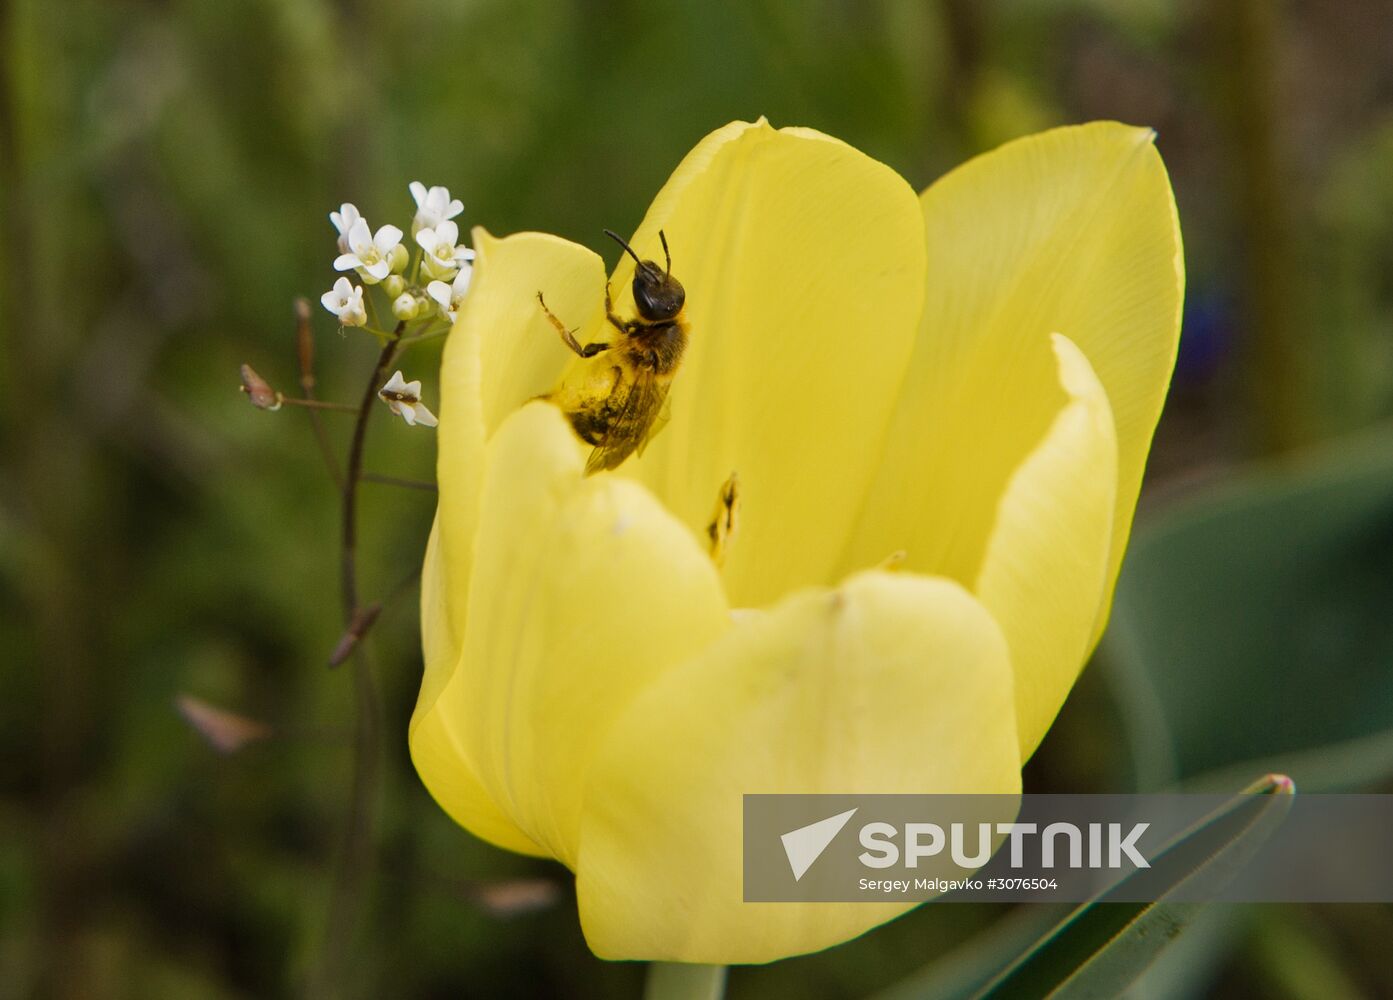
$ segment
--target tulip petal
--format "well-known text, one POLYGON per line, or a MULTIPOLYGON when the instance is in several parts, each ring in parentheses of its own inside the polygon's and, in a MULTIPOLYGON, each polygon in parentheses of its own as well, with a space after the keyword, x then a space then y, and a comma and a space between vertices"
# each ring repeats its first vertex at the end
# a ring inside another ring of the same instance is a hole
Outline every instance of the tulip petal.
POLYGON ((1055 130, 1011 143, 955 170, 921 195, 928 243, 928 282, 922 325, 879 471, 841 567, 846 573, 903 548, 909 569, 948 576, 971 587, 980 575, 1003 493, 1016 470, 1044 437, 1067 398, 1060 390, 1050 335, 1064 330, 1088 359, 1105 390, 1116 428, 1118 449, 1105 587, 1093 613, 1089 649, 1101 632, 1129 530, 1152 433, 1169 383, 1177 345, 1183 278, 1175 205, 1165 171, 1148 130, 1104 122, 1055 130))
POLYGON ((455 727, 450 723, 441 698, 443 692, 458 692, 459 636, 454 633, 446 605, 445 568, 441 565, 440 522, 437 518, 428 543, 422 579, 422 631, 426 673, 409 728, 409 749, 414 766, 431 795, 452 819, 486 841, 515 852, 546 857, 550 853, 522 831, 485 788, 455 727))
POLYGON ((585 450, 557 408, 537 401, 507 418, 488 446, 464 646, 453 681, 438 697, 435 712, 490 796, 530 840, 564 862, 574 863, 580 808, 593 749, 635 694, 664 670, 696 653, 729 627, 729 614, 714 566, 687 529, 670 516, 642 486, 622 477, 583 477, 585 450))
POLYGON ((747 793, 1016 793, 1020 786, 1011 676, 1004 639, 988 612, 959 585, 942 579, 873 572, 857 575, 835 591, 803 590, 766 612, 748 614, 709 648, 665 675, 640 695, 619 721, 594 764, 583 817, 577 887, 583 927, 592 949, 602 957, 718 963, 763 962, 838 944, 906 911, 907 905, 746 904, 742 900, 742 796, 747 793))
POLYGON ((428 579, 423 581, 423 607, 444 609, 422 626, 427 635, 442 630, 441 657, 428 656, 422 704, 433 700, 458 654, 475 533, 486 443, 505 417, 531 399, 549 390, 567 363, 567 352, 543 314, 535 295, 544 288, 557 308, 583 315, 602 311, 603 264, 598 256, 583 247, 549 235, 525 232, 499 240, 478 228, 472 235, 478 251, 471 291, 446 342, 441 365, 441 398, 437 474, 440 497, 433 536, 441 549, 437 575, 429 572, 433 563, 427 559, 428 579))
MULTIPOLYGON (((657 231, 664 230, 671 248, 673 273, 686 286, 690 339, 685 358, 671 388, 671 421, 642 456, 619 470, 642 481, 692 530, 704 536, 722 484, 735 471, 742 486, 741 528, 724 563, 723 579, 735 605, 766 605, 798 585, 834 582, 835 564, 862 500, 911 350, 924 290, 923 221, 912 191, 895 172, 843 143, 807 129, 776 130, 763 123, 731 125, 709 136, 686 158, 654 202, 631 243, 642 256, 664 260, 657 231)), ((632 317, 632 261, 624 257, 612 279, 617 313, 632 317)))
POLYGON ((1107 392, 1118 439, 1118 481, 1105 601, 1094 627, 1094 643, 1103 630, 1113 587, 1124 554, 1152 436, 1165 399, 1177 352, 1184 290, 1184 267, 1177 211, 1165 167, 1155 147, 1155 132, 1110 121, 1053 130, 1012 143, 962 166, 925 191, 922 199, 930 244, 930 301, 926 313, 941 307, 942 331, 954 337, 983 322, 982 339, 1061 330, 1083 351, 1107 392), (957 283, 986 262, 959 249, 968 235, 984 231, 1017 244, 1017 250, 971 285, 970 297, 957 283), (932 278, 935 264, 943 265, 942 280, 932 278))
POLYGON ((1085 356, 1068 338, 1053 336, 1060 385, 1070 397, 1041 442, 1011 476, 1001 500, 974 591, 1002 627, 1011 650, 1022 760, 1028 758, 1052 723, 1091 651, 1096 613, 1106 588, 1116 489, 1117 441, 1106 393, 1085 356))
POLYGON ((445 346, 442 362, 438 460, 439 503, 422 577, 422 624, 425 672, 410 730, 413 758, 428 788, 452 816, 484 838, 514 850, 545 853, 513 826, 483 794, 470 764, 443 728, 435 706, 439 697, 457 679, 487 442, 506 415, 555 384, 569 356, 541 311, 535 295, 543 289, 554 307, 580 316, 602 312, 603 262, 591 250, 550 235, 525 233, 498 240, 479 228, 472 235, 478 253, 470 291, 445 346))

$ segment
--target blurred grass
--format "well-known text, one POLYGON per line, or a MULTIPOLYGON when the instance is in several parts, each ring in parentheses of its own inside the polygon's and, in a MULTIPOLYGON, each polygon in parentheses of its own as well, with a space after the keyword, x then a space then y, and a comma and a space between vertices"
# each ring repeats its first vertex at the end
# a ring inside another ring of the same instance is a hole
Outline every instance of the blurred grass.
MULTIPOLYGON (((631 228, 678 159, 704 132, 740 116, 818 127, 871 152, 921 186, 967 156, 1035 128, 1103 116, 1155 126, 1178 193, 1191 280, 1181 367, 1153 461, 1153 484, 1178 489, 1244 456, 1361 426, 1393 410, 1393 74, 1385 40, 1393 5, 1350 0, 1264 5, 1270 23, 1257 59, 1231 59, 1237 26, 1216 23, 1218 5, 1113 0, 644 2, 624 0, 117 2, 10 0, 0 10, 0 657, 0 997, 269 997, 293 994, 319 940, 345 800, 350 684, 320 666, 337 637, 334 504, 303 414, 253 412, 234 390, 243 360, 283 387, 294 382, 291 300, 332 284, 329 209, 354 200, 374 223, 408 218, 407 182, 445 183, 466 203, 465 225, 553 231, 598 247, 601 227, 631 228), (182 691, 271 723, 283 736, 223 760, 203 746, 172 710, 182 691)), ((461 882, 560 872, 483 846, 452 826, 411 772, 403 737, 421 667, 410 599, 384 613, 373 642, 387 717, 377 831, 381 859, 351 978, 363 996, 637 996, 640 969, 594 961, 580 939, 571 903, 501 921, 472 903, 461 882)), ((888 985, 1000 916, 991 906, 930 906, 889 928, 821 956, 733 974, 730 996, 859 996, 888 985)), ((1133 768, 1110 735, 1129 724, 1090 672, 1027 775, 1036 789, 1122 787, 1133 768)), ((364 486, 364 591, 376 597, 418 561, 432 509, 429 495, 364 486)), ((1327 928, 1293 921, 1257 930, 1352 967, 1354 982, 1375 983, 1359 927, 1387 927, 1384 911, 1327 928)), ((316 316, 323 397, 352 399, 375 350, 316 316)), ((370 434, 369 468, 428 479, 434 441, 380 419, 370 434)), ((1303 996, 1269 964, 1222 995, 1303 996)), ((1262 936, 1239 959, 1263 962, 1262 936)))

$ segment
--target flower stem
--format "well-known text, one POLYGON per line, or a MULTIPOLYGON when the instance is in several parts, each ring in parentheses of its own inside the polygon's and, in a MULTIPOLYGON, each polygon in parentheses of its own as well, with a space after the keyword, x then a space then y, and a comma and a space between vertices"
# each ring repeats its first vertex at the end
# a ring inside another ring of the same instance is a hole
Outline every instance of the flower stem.
POLYGON ((424 332, 415 334, 401 339, 399 343, 402 350, 410 345, 438 338, 444 336, 449 333, 449 326, 436 329, 429 329, 424 332))
POLYGON ((727 967, 722 965, 710 965, 657 962, 650 964, 643 1000, 721 1000, 725 991, 727 967))
POLYGON ((330 401, 323 401, 311 398, 300 398, 288 397, 281 395, 278 400, 280 404, 302 407, 311 410, 356 413, 357 407, 330 401))
MULTIPOLYGON (((297 346, 297 356, 300 372, 300 384, 306 401, 316 400, 316 379, 314 367, 315 350, 309 301, 300 297, 295 304, 297 324, 296 336, 297 346)), ((318 446, 330 477, 336 488, 341 491, 343 481, 333 449, 320 414, 311 408, 308 414, 318 446)))
POLYGON ((360 477, 362 481, 428 492, 437 492, 437 485, 432 482, 421 480, 410 479, 368 472, 363 472, 360 477))
POLYGON ((388 335, 384 331, 380 329, 381 325, 375 302, 375 296, 369 289, 365 289, 364 299, 371 322, 370 324, 364 324, 364 328, 378 336, 383 337, 388 335))
POLYGON ((401 336, 406 324, 399 322, 389 341, 383 346, 359 406, 349 453, 342 498, 341 583, 346 620, 350 620, 357 609, 358 599, 356 574, 357 506, 357 489, 361 476, 367 424, 377 400, 377 393, 385 380, 385 373, 395 355, 397 343, 401 336))
MULTIPOLYGON (((308 990, 311 997, 336 997, 344 995, 348 971, 346 967, 372 867, 372 799, 376 782, 380 712, 369 659, 361 644, 352 653, 356 706, 349 808, 346 815, 344 842, 333 879, 329 914, 322 949, 308 990)), ((361 480, 367 425, 405 323, 400 323, 380 353, 359 406, 342 486, 341 585, 346 628, 352 628, 360 613, 356 568, 358 487, 361 480)))

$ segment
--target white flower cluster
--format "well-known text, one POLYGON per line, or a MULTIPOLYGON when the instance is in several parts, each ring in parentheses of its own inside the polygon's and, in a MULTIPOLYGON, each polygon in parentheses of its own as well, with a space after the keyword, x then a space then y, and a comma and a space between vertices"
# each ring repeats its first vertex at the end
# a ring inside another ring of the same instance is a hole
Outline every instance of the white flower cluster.
MULTIPOLYGON (((354 284, 347 275, 338 278, 332 289, 321 296, 321 304, 344 326, 367 327, 376 337, 401 339, 406 325, 418 322, 407 342, 444 334, 442 320, 453 324, 469 287, 475 251, 460 243, 459 225, 453 220, 463 212, 463 205, 442 186, 429 187, 415 181, 408 186, 417 206, 410 232, 417 249, 413 252, 404 242, 404 230, 389 224, 373 230, 354 204, 345 203, 328 217, 337 231, 339 256, 334 260, 335 270, 354 273, 362 284, 354 284), (373 285, 386 295, 393 316, 401 323, 394 335, 368 325, 373 285)), ((400 370, 379 391, 379 397, 410 425, 435 426, 436 418, 420 400, 421 382, 406 382, 400 370)))
POLYGON ((363 285, 355 285, 346 277, 340 277, 330 291, 321 296, 321 303, 345 326, 365 326, 368 320, 364 286, 380 286, 389 298, 393 315, 403 322, 429 318, 433 310, 452 323, 469 287, 474 251, 460 243, 459 225, 452 220, 463 212, 462 201, 451 198, 448 188, 412 182, 408 187, 417 205, 410 232, 418 248, 413 264, 413 254, 403 242, 404 231, 391 224, 373 230, 354 204, 346 203, 328 216, 339 234, 337 243, 340 253, 333 263, 336 270, 355 272, 363 285))

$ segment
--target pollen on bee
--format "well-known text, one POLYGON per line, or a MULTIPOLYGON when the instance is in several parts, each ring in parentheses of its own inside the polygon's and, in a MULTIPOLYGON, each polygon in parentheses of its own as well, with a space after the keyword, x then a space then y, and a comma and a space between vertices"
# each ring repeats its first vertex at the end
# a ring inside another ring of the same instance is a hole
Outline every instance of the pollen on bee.
POLYGON ((739 491, 738 476, 733 472, 719 489, 714 514, 706 529, 709 542, 710 556, 717 566, 723 565, 724 559, 738 526, 739 491))

